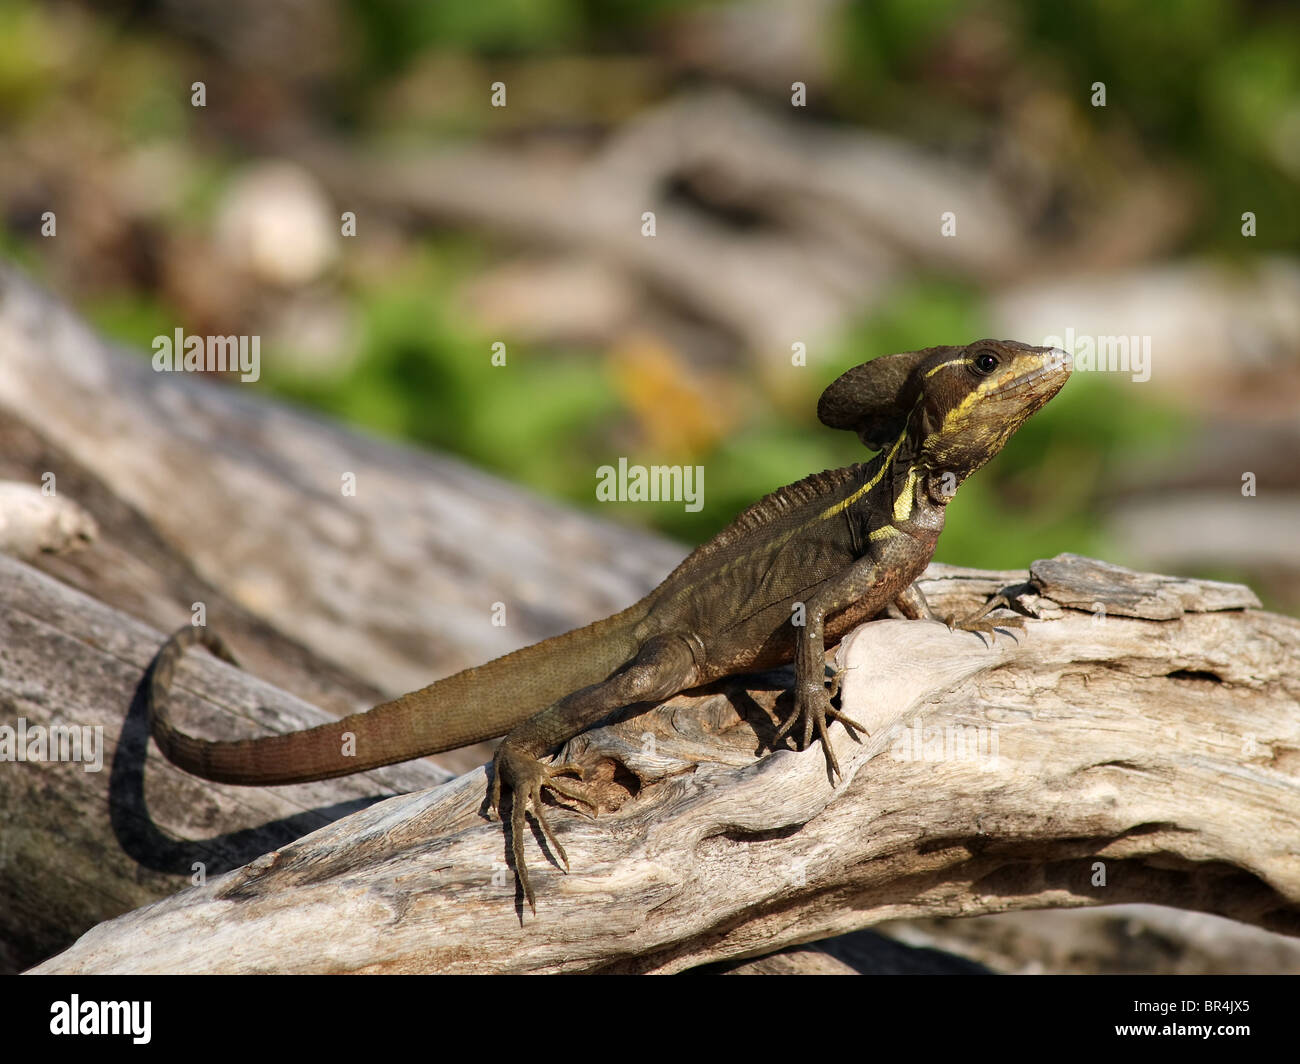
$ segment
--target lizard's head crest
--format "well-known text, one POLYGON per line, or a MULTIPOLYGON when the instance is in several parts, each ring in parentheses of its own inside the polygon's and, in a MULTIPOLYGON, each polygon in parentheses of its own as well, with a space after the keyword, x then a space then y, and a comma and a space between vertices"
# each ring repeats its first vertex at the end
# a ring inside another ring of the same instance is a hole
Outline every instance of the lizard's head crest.
POLYGON ((933 471, 952 470, 961 480, 997 453, 1019 426, 1062 388, 1072 369, 1070 356, 1060 349, 1031 346, 1013 341, 981 340, 963 347, 947 346, 883 356, 847 371, 825 390, 818 405, 818 416, 826 426, 854 430, 868 447, 879 450, 891 445, 905 430, 911 435, 926 466, 933 471))

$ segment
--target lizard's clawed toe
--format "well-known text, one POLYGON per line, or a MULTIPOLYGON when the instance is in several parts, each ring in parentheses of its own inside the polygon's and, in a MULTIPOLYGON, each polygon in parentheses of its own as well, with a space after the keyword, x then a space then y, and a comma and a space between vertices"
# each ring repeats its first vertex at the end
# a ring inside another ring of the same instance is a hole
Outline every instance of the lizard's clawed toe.
POLYGON ((998 632, 1013 629, 1026 630, 1024 617, 1016 616, 991 618, 980 614, 965 618, 948 617, 945 623, 950 631, 965 631, 981 635, 988 634, 994 643, 998 632))
POLYGON ((581 774, 581 767, 571 763, 547 767, 535 758, 503 745, 496 754, 491 806, 500 817, 500 801, 503 781, 511 790, 510 835, 511 856, 523 892, 531 910, 536 913, 534 893, 524 857, 524 834, 529 810, 563 871, 569 872, 569 864, 565 850, 553 831, 543 810, 543 792, 548 789, 571 800, 585 804, 595 811, 597 807, 595 801, 573 782, 563 778, 565 774, 581 774))
POLYGON ((803 721, 803 741, 799 749, 807 749, 811 744, 814 733, 821 743, 826 757, 828 769, 833 781, 843 776, 827 730, 827 721, 839 721, 855 741, 862 742, 857 733, 869 734, 865 728, 830 705, 831 693, 822 685, 796 690, 796 705, 789 717, 783 722, 771 744, 775 747, 789 735, 797 722, 803 721))
POLYGON ((1009 617, 990 618, 990 613, 1002 607, 1012 609, 1012 603, 1006 594, 999 594, 994 597, 981 609, 975 613, 960 619, 951 614, 945 621, 950 631, 968 631, 981 635, 988 634, 991 640, 996 643, 997 630, 1003 630, 1010 634, 1011 629, 1025 630, 1025 620, 1023 616, 1015 614, 1009 617))
POLYGON ((869 737, 867 729, 857 722, 830 706, 826 714, 829 719, 841 723, 852 738, 857 742, 861 742, 858 731, 869 737))

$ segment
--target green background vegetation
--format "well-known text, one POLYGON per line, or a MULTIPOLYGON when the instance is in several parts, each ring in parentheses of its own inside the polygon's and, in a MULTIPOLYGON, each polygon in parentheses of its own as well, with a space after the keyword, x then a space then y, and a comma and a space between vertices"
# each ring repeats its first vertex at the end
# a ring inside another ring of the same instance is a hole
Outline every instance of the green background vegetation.
MULTIPOLYGON (((541 491, 594 510, 595 466, 623 452, 614 441, 631 417, 599 351, 538 349, 509 337, 509 367, 494 370, 486 356, 493 337, 477 334, 456 311, 451 293, 494 249, 470 235, 421 234, 400 269, 378 277, 350 274, 341 287, 357 321, 357 359, 338 372, 306 375, 283 370, 276 351, 263 349, 266 389, 378 433, 443 450, 541 491)), ((1126 129, 1149 156, 1194 178, 1207 202, 1246 203, 1269 221, 1250 250, 1259 253, 1300 247, 1300 209, 1277 133, 1300 114, 1300 13, 1293 5, 1199 0, 1109 0, 1097 3, 990 3, 1024 76, 1080 86, 1106 82, 1108 108, 1081 110, 1081 154, 1103 143, 1095 124, 1126 129)), ((939 548, 940 561, 1009 568, 1064 550, 1114 556, 1099 534, 1095 508, 1102 489, 1135 453, 1176 453, 1194 430, 1184 417, 1100 376, 1079 376, 1015 437, 1002 456, 964 488, 939 548)), ((800 386, 780 390, 752 378, 743 359, 729 369, 746 401, 734 429, 686 454, 628 454, 631 461, 705 464, 707 506, 696 515, 674 505, 601 507, 602 514, 651 524, 689 543, 700 542, 757 497, 808 472, 863 459, 855 439, 815 425, 816 394, 842 369, 878 354, 982 337, 989 332, 984 293, 947 277, 915 277, 887 308, 858 322, 829 349, 811 352, 800 386)), ((323 120, 344 134, 426 137, 430 130, 390 128, 385 91, 429 49, 458 50, 475 56, 622 55, 638 51, 667 15, 702 5, 684 0, 438 0, 348 0, 352 33, 346 74, 318 99, 323 120)), ((883 130, 923 143, 984 136, 998 86, 929 76, 922 61, 932 40, 968 5, 952 0, 879 0, 846 5, 835 41, 835 79, 814 106, 818 120, 883 130)), ((33 0, 0 0, 0 109, 11 123, 46 120, 53 93, 87 93, 132 142, 196 137, 195 117, 174 86, 188 82, 170 44, 108 4, 101 9, 103 67, 84 70, 72 88, 50 77, 48 56, 60 46, 33 0)), ((109 286, 83 305, 98 328, 141 350, 176 326, 177 314, 156 289, 109 286)), ((171 221, 179 227, 202 225, 223 185, 244 160, 214 145, 178 199, 171 221)), ((1176 253, 1237 253, 1241 245, 1233 211, 1206 211, 1176 253)), ((9 217, 0 228, 0 251, 39 274, 42 264, 28 225, 9 217)), ((440 133, 476 134, 492 117, 468 113, 449 116, 440 133)))

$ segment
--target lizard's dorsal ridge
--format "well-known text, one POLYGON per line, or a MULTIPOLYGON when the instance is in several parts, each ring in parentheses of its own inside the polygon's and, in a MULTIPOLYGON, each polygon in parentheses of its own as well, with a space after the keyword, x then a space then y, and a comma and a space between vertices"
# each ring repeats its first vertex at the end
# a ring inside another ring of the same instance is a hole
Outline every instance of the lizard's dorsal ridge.
POLYGON ((800 506, 814 500, 824 502, 845 487, 861 480, 868 463, 858 463, 850 466, 827 470, 809 475, 798 481, 775 490, 744 510, 727 526, 709 541, 699 547, 670 574, 668 581, 689 563, 693 564, 723 551, 783 517, 800 506))

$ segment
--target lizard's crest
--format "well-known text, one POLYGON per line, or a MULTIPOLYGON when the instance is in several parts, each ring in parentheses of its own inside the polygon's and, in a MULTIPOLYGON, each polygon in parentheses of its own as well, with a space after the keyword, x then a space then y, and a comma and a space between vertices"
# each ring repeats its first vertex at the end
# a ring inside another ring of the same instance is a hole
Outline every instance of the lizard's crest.
POLYGON ((1013 341, 981 340, 963 347, 947 346, 883 356, 847 371, 825 390, 818 405, 818 416, 826 426, 854 430, 869 448, 881 450, 909 429, 928 469, 951 470, 963 479, 998 452, 1017 428, 1059 390, 1071 372, 1070 356, 1059 349, 1030 346, 1013 341))
POLYGON ((924 377, 918 370, 957 356, 965 349, 958 347, 943 346, 883 356, 849 369, 824 390, 818 404, 818 418, 828 427, 855 431, 866 446, 873 450, 883 449, 897 438, 905 426, 919 394, 919 383, 924 377))

